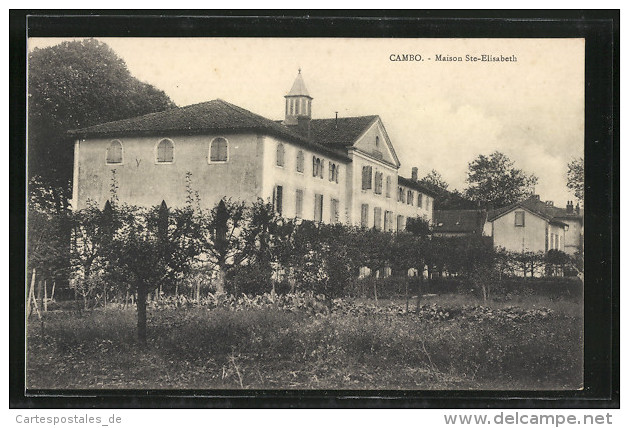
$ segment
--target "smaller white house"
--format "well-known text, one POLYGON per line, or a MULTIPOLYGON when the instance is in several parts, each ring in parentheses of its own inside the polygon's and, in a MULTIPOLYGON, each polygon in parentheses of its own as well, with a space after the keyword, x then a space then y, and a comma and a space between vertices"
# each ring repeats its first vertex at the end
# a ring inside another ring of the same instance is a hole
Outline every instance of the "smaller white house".
POLYGON ((571 254, 582 248, 582 236, 583 218, 578 207, 574 210, 571 203, 567 205, 566 209, 555 207, 552 201, 541 201, 538 195, 532 195, 527 199, 500 209, 489 212, 484 228, 484 234, 492 237, 494 247, 519 252, 546 252, 552 249, 563 251, 571 254))

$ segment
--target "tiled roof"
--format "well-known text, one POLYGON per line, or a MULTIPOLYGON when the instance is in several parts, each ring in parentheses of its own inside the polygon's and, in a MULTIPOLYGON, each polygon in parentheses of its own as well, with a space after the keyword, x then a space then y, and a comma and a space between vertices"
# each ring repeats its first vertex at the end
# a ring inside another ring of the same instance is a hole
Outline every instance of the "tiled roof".
POLYGON ((582 217, 578 214, 574 213, 568 213, 566 209, 549 205, 545 202, 540 200, 537 196, 532 196, 524 200, 499 209, 493 210, 488 213, 487 221, 492 221, 516 208, 523 208, 528 210, 551 222, 559 224, 566 224, 559 220, 572 219, 582 221, 582 217))
POLYGON ((402 176, 398 176, 398 184, 404 186, 417 190, 421 192, 430 196, 435 197, 436 195, 434 191, 423 183, 406 178, 402 176))
POLYGON ((487 212, 483 210, 435 210, 433 213, 433 230, 436 232, 463 233, 467 233, 481 235, 487 215, 487 212))
POLYGON ((281 137, 308 146, 325 154, 346 160, 350 160, 344 150, 319 144, 312 138, 306 138, 290 128, 220 99, 149 114, 133 118, 110 122, 76 130, 68 131, 70 135, 77 137, 100 137, 130 135, 152 135, 156 133, 170 133, 174 134, 211 132, 220 131, 255 131, 281 137))

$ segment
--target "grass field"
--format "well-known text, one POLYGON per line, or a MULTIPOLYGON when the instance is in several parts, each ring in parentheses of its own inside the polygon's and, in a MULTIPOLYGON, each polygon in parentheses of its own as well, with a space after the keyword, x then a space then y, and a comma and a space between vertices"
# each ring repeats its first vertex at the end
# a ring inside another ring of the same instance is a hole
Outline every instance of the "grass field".
POLYGON ((582 383, 582 355, 583 333, 582 302, 529 296, 512 303, 492 303, 484 307, 471 296, 444 295, 423 298, 421 311, 405 312, 402 301, 379 301, 377 312, 372 302, 347 302, 328 313, 281 309, 270 306, 244 310, 199 307, 152 309, 149 314, 149 340, 145 349, 138 346, 135 337, 136 314, 134 309, 98 309, 80 314, 67 310, 48 311, 41 323, 35 315, 30 318, 27 346, 27 386, 31 389, 241 389, 502 389, 506 390, 579 389, 582 383), (355 303, 367 307, 359 311, 351 309, 355 303))

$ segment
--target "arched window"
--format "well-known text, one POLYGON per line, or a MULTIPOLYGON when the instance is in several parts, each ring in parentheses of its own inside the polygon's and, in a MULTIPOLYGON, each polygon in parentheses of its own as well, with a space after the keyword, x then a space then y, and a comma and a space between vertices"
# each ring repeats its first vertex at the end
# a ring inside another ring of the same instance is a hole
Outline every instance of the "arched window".
POLYGON ((227 162, 228 158, 228 141, 222 137, 218 137, 211 141, 210 146, 210 162, 227 162))
POLYGON ((106 156, 106 164, 121 164, 123 157, 122 148, 122 144, 120 140, 112 140, 109 145, 107 149, 106 156))
POLYGON ((156 150, 156 159, 157 163, 172 163, 174 160, 174 144, 172 140, 168 139, 162 139, 158 144, 156 150))
POLYGON ((304 156, 303 151, 299 150, 297 155, 296 166, 297 171, 303 173, 304 169, 304 156))
POLYGON ((278 143, 276 151, 276 165, 279 166, 284 166, 284 155, 285 151, 284 150, 284 146, 282 143, 278 143))

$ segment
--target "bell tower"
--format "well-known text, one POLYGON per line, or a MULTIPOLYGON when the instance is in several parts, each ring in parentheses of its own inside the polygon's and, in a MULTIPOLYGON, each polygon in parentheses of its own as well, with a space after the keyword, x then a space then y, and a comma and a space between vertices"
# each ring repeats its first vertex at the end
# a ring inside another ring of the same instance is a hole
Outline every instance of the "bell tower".
POLYGON ((299 69, 298 74, 289 93, 285 97, 285 116, 284 125, 297 125, 300 123, 309 122, 311 118, 311 109, 312 99, 307 90, 301 73, 301 69, 299 69))

